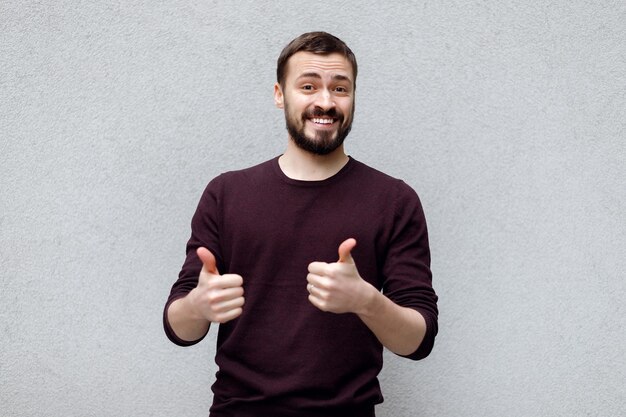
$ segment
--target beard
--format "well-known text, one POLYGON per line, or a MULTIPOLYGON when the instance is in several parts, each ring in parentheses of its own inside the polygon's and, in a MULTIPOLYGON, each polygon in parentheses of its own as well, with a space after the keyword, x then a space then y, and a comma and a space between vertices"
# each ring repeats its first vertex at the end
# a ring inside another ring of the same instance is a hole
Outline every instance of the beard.
POLYGON ((299 129, 295 116, 291 117, 287 103, 285 101, 285 113, 287 130, 291 138, 298 147, 310 153, 317 155, 327 155, 334 151, 342 145, 345 139, 351 130, 352 123, 352 119, 354 112, 354 105, 352 109, 349 122, 344 126, 345 115, 341 112, 334 108, 327 111, 317 107, 302 114, 301 119, 301 126, 299 129), (305 132, 306 121, 315 117, 332 117, 338 125, 337 131, 316 131, 313 138, 307 136, 305 132))

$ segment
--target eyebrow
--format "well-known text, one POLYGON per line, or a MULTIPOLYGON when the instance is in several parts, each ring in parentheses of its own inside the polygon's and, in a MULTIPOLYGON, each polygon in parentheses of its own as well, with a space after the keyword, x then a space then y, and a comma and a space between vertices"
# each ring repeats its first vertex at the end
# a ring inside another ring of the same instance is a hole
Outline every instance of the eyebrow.
MULTIPOLYGON (((320 74, 313 72, 302 73, 299 77, 297 77, 298 80, 304 78, 311 78, 320 79, 322 78, 320 74)), ((339 74, 337 74, 332 76, 333 81, 345 81, 352 82, 351 78, 347 76, 339 74)))

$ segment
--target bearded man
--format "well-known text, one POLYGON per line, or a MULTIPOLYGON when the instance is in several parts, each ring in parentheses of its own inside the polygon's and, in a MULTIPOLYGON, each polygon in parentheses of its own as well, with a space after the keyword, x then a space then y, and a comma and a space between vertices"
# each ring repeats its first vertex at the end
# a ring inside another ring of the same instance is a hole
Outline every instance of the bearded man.
POLYGON ((202 341, 212 323, 219 323, 215 361, 219 367, 213 389, 212 417, 295 416, 302 417, 375 416, 375 405, 383 401, 377 376, 382 368, 383 348, 415 361, 430 354, 437 331, 437 296, 431 284, 430 255, 426 224, 418 196, 407 184, 363 164, 345 153, 344 142, 350 131, 354 116, 357 61, 345 42, 326 32, 304 33, 286 46, 278 58, 274 99, 277 107, 284 110, 288 135, 285 153, 257 166, 220 175, 208 183, 192 219, 192 233, 187 245, 187 256, 164 308, 165 334, 177 345, 188 346, 202 341))

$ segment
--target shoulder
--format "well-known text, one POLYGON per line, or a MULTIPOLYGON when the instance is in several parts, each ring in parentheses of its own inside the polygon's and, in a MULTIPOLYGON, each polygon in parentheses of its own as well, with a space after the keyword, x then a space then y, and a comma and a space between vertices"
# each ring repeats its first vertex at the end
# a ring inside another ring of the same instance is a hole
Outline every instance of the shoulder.
POLYGON ((394 199, 401 198, 417 198, 417 194, 413 188, 403 180, 392 176, 386 173, 359 161, 353 159, 354 168, 353 171, 353 177, 357 179, 360 182, 376 188, 385 195, 393 195, 394 199))
POLYGON ((210 180, 206 188, 205 192, 219 192, 225 188, 230 190, 245 186, 249 186, 262 181, 266 181, 269 176, 273 175, 273 168, 276 158, 274 158, 259 164, 246 168, 224 172, 210 180))
POLYGON ((211 182, 234 182, 256 178, 271 174, 272 173, 276 158, 274 158, 259 164, 246 168, 224 172, 212 180, 211 182))
POLYGON ((199 204, 200 208, 218 205, 227 198, 232 198, 240 196, 245 196, 253 190, 257 190, 262 189, 261 184, 267 184, 269 179, 272 175, 272 165, 274 158, 254 166, 242 169, 223 172, 209 181, 205 187, 201 195, 199 204))
POLYGON ((374 208, 380 212, 386 212, 389 219, 395 219, 396 223, 400 219, 412 219, 420 222, 424 222, 424 213, 422 204, 418 195, 414 188, 403 180, 392 176, 358 161, 355 161, 354 173, 353 177, 358 178, 356 184, 361 193, 362 198, 369 206, 374 208))

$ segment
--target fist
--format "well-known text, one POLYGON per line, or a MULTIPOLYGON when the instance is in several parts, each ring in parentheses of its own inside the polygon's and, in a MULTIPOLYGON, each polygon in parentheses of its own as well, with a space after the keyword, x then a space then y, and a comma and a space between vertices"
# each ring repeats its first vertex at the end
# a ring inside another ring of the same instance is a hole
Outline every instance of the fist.
POLYGON ((337 313, 360 313, 364 311, 372 297, 372 290, 376 291, 374 287, 361 278, 351 254, 352 249, 356 246, 356 239, 348 239, 339 246, 339 260, 333 263, 313 262, 308 266, 307 289, 309 293, 309 300, 314 306, 323 311, 337 313))
POLYGON ((207 249, 202 247, 197 249, 197 254, 203 265, 202 269, 200 273, 197 286, 189 294, 191 305, 197 317, 206 319, 211 322, 221 323, 225 323, 238 317, 242 314, 242 309, 244 302, 243 278, 239 275, 233 274, 228 274, 220 275, 216 265, 216 261, 214 255, 207 249))

